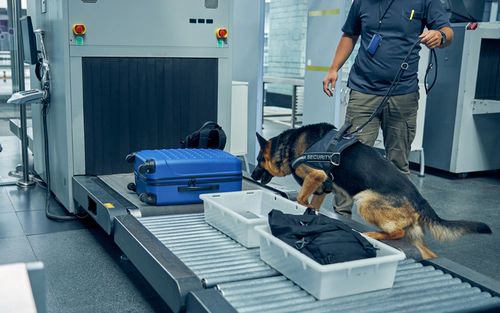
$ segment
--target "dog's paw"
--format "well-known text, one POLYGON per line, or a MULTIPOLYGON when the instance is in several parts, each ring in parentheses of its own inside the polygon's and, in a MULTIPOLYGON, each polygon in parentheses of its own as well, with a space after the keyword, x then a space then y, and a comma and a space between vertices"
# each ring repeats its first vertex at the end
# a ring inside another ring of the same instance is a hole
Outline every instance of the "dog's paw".
POLYGON ((318 208, 313 207, 313 206, 308 207, 313 210, 314 210, 315 214, 318 215, 320 214, 320 209, 318 208))
POLYGON ((307 207, 304 213, 304 214, 308 215, 312 215, 316 213, 315 212, 314 208, 310 207, 307 207))
POLYGON ((364 234, 374 239, 381 240, 394 240, 398 239, 403 238, 405 234, 405 230, 397 230, 390 233, 382 232, 364 232, 364 234))
POLYGON ((303 206, 307 207, 311 207, 311 204, 307 201, 301 201, 298 199, 297 198, 297 203, 303 206))
POLYGON ((364 232, 362 233, 374 239, 381 240, 386 240, 387 238, 387 234, 380 232, 364 232))
POLYGON ((308 206, 305 212, 305 214, 310 215, 319 215, 319 210, 317 210, 313 207, 312 206, 308 206))

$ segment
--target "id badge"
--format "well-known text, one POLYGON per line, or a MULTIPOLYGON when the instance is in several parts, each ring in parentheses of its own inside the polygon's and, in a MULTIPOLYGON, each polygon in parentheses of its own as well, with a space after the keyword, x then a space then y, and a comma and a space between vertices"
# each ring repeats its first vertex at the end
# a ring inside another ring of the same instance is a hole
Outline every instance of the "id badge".
POLYGON ((375 34, 372 38, 368 47, 367 50, 370 54, 374 55, 378 48, 382 40, 381 36, 379 34, 375 34))

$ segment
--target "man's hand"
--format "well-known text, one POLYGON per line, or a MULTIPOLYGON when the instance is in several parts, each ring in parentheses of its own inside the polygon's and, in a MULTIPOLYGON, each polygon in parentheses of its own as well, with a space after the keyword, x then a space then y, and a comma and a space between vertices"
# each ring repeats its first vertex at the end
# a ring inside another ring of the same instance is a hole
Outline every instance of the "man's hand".
POLYGON ((343 34, 340 39, 336 52, 328 73, 323 81, 323 90, 327 96, 332 97, 333 95, 332 91, 335 89, 335 85, 338 78, 338 70, 341 68, 352 52, 357 41, 360 35, 351 35, 343 34), (331 87, 331 90, 328 88, 331 87))
POLYGON ((446 41, 442 46, 441 44, 442 36, 439 30, 429 30, 422 33, 419 37, 422 40, 419 42, 425 45, 430 49, 434 49, 438 47, 443 48, 451 44, 453 37, 453 31, 450 27, 445 27, 441 29, 446 35, 446 41))
POLYGON ((420 42, 425 45, 430 49, 434 49, 441 45, 441 42, 442 36, 440 32, 436 30, 427 30, 418 37, 422 39, 421 40, 420 42))
POLYGON ((330 69, 330 70, 326 76, 323 81, 323 90, 327 96, 332 97, 333 95, 332 91, 335 89, 335 85, 338 78, 338 72, 334 70, 330 69), (329 86, 331 86, 331 90, 330 91, 329 86))

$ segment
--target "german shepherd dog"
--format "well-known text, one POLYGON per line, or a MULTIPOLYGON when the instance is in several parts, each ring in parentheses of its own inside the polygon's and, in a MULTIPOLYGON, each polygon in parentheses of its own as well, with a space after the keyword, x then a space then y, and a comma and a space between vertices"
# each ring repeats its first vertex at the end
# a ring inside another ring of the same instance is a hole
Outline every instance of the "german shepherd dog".
POLYGON ((322 183, 329 177, 333 179, 332 189, 352 197, 360 215, 365 221, 379 228, 382 232, 365 232, 366 235, 379 240, 392 240, 405 237, 409 242, 418 248, 424 259, 437 257, 425 244, 425 225, 437 240, 453 240, 465 234, 492 234, 489 226, 481 222, 465 221, 450 221, 441 219, 408 178, 378 152, 373 148, 358 142, 347 148, 341 153, 341 162, 328 173, 302 163, 294 170, 291 165, 294 159, 302 155, 307 149, 335 127, 326 123, 320 123, 287 130, 278 136, 267 140, 257 133, 257 136, 261 149, 257 159, 258 163, 251 176, 255 180, 267 185, 274 176, 279 177, 294 175, 297 181, 303 181, 297 199, 298 203, 319 210, 326 195, 323 191, 322 183), (311 202, 307 200, 314 193, 311 202))

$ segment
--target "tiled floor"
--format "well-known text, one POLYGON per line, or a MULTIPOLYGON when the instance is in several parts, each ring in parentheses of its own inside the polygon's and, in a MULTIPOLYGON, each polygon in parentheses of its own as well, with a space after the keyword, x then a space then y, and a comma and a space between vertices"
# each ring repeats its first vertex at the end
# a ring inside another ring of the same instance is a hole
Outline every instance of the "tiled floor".
MULTIPOLYGON (((46 194, 45 189, 38 185, 27 190, 13 186, 0 187, 0 265, 21 262, 43 261, 45 268, 47 303, 48 312, 170 312, 168 308, 159 296, 131 263, 121 259, 122 253, 113 240, 89 217, 72 221, 61 222, 48 219, 45 215, 46 194)), ((418 177, 418 167, 412 173, 412 180, 442 218, 451 219, 471 219, 488 223, 494 232, 492 236, 469 236, 452 243, 438 243, 429 238, 429 247, 440 256, 445 257, 495 279, 500 281, 500 271, 498 267, 500 252, 498 248, 500 229, 500 179, 496 172, 472 173, 466 180, 447 173, 428 169, 425 177, 418 177)), ((15 180, 7 174, 20 162, 20 141, 10 133, 8 123, 11 114, 2 106, 0 110, 0 141, 4 150, 0 155, 0 178, 5 181, 15 180)), ((268 138, 280 132, 284 126, 266 123, 262 134, 268 138)), ((50 208, 52 213, 64 214, 64 209, 51 197, 50 208)), ((280 179, 279 183, 295 188, 299 188, 292 179, 280 179)), ((324 203, 326 210, 332 201, 330 195, 324 203)), ((355 213, 353 219, 361 221, 355 213)))

